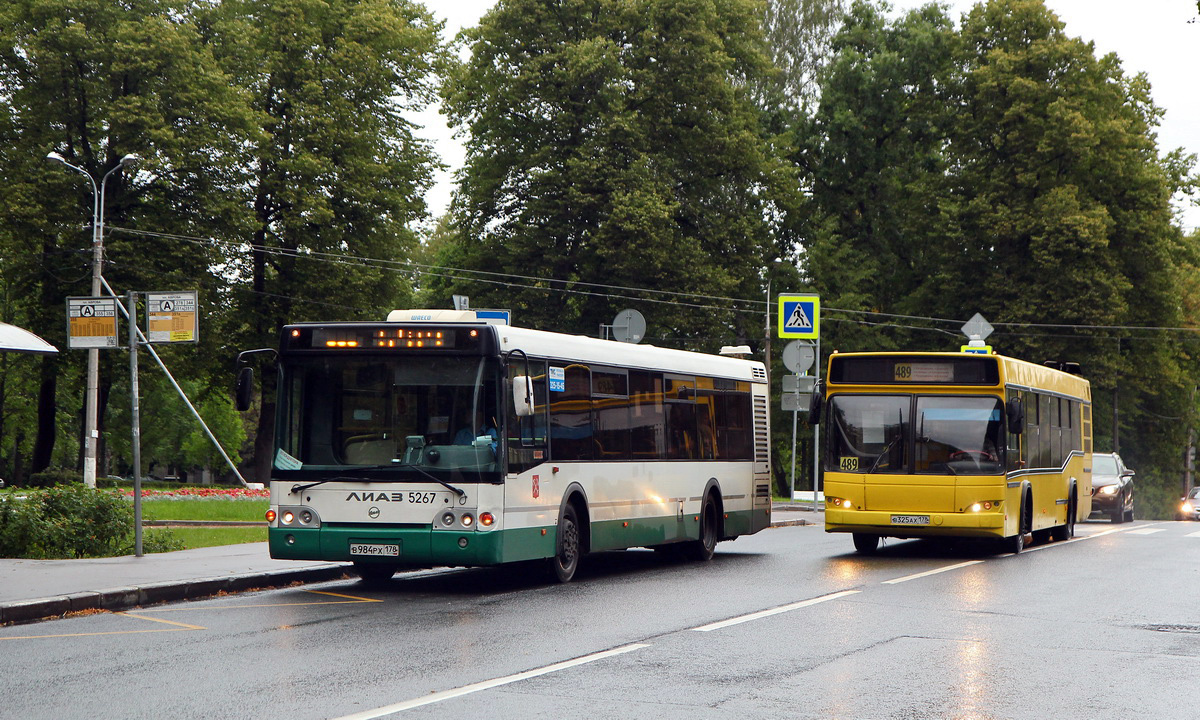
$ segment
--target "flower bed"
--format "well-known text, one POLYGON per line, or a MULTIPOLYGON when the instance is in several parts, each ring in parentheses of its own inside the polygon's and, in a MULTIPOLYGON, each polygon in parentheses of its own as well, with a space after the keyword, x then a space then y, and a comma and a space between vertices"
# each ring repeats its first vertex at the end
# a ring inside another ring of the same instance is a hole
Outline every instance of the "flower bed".
MULTIPOLYGON (((171 499, 215 499, 219 500, 242 499, 264 499, 270 497, 270 491, 266 489, 253 489, 241 487, 182 487, 176 490, 164 490, 142 489, 142 498, 171 499)), ((125 496, 132 497, 134 493, 132 489, 126 489, 122 491, 125 496)))

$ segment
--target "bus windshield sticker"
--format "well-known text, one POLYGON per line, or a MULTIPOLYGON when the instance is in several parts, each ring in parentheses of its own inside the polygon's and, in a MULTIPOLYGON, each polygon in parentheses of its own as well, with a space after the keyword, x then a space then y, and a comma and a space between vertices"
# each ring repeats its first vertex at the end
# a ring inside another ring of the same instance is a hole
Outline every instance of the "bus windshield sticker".
POLYGON ((565 368, 550 366, 549 369, 549 390, 552 392, 565 392, 565 368))
POLYGON ((303 464, 281 448, 277 452, 274 462, 274 467, 283 470, 297 470, 302 469, 303 464))
POLYGON ((840 458, 839 467, 840 470, 846 472, 857 472, 859 467, 859 459, 855 456, 844 456, 840 458))

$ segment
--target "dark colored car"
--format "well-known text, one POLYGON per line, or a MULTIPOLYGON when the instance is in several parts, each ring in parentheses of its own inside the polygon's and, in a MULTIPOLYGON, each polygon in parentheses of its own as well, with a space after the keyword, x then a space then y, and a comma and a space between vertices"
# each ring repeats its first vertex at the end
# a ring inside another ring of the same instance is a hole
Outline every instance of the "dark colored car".
POLYGON ((1186 497, 1183 498, 1176 512, 1176 519, 1181 520, 1200 520, 1200 487, 1196 487, 1191 490, 1186 497))
POLYGON ((1133 479, 1135 472, 1124 465, 1119 455, 1115 453, 1095 453, 1093 457, 1092 470, 1092 511, 1106 513, 1113 523, 1130 522, 1134 520, 1134 494, 1133 479))

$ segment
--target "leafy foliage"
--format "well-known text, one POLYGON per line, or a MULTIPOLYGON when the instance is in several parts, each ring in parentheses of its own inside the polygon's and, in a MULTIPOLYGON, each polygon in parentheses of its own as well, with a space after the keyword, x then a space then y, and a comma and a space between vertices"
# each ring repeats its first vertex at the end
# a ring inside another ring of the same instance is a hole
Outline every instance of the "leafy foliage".
MULTIPOLYGON (((8 494, 0 496, 0 557, 57 558, 107 557, 131 553, 133 548, 133 508, 118 492, 92 490, 79 484, 29 493, 24 500, 8 494)), ((145 551, 159 552, 180 547, 167 536, 161 535, 143 542, 145 551)))
MULTIPOLYGON (((535 0, 500 3, 467 37, 472 58, 452 74, 444 95, 450 119, 469 130, 467 157, 454 207, 454 238, 441 256, 442 264, 499 274, 500 284, 437 278, 430 282, 430 300, 443 301, 454 291, 466 292, 481 305, 512 307, 529 326, 592 332, 636 296, 611 297, 614 286, 664 289, 707 296, 754 297, 759 294, 759 275, 769 239, 767 189, 773 161, 746 84, 766 74, 768 67, 754 6, 744 1, 656 0, 569 0, 549 4, 535 0)), ((651 306, 660 335, 726 339, 749 332, 743 316, 685 298, 651 306)))

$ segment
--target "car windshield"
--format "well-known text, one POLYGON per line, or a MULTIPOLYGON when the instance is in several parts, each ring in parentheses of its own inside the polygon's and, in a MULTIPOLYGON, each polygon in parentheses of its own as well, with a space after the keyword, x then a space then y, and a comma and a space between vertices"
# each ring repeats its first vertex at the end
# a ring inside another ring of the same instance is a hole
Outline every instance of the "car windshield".
POLYGON ((289 358, 283 367, 279 397, 281 408, 275 459, 275 471, 335 470, 341 473, 401 469, 416 471, 497 471, 498 370, 495 361, 477 357, 387 357, 319 356, 289 358))
POLYGON ((1193 499, 1200 498, 1200 487, 1192 489, 1189 494, 1188 497, 1193 499))
POLYGON ((1117 466, 1115 458, 1111 455, 1098 455, 1093 456, 1093 474, 1114 475, 1118 474, 1117 466))

